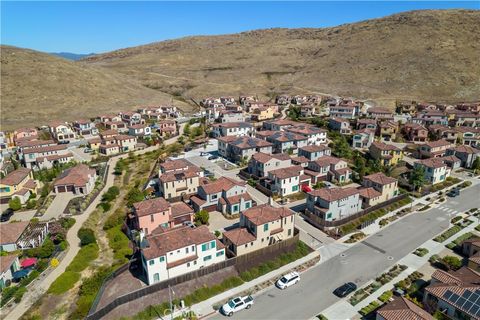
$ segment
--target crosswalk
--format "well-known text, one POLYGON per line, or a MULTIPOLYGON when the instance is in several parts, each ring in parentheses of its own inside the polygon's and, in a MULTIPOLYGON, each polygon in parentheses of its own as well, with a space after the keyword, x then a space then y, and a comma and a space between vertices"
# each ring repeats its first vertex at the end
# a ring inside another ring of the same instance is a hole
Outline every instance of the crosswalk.
POLYGON ((438 207, 437 208, 437 209, 448 213, 451 215, 456 215, 461 212, 458 211, 453 209, 454 208, 443 207, 445 206, 440 206, 438 207))

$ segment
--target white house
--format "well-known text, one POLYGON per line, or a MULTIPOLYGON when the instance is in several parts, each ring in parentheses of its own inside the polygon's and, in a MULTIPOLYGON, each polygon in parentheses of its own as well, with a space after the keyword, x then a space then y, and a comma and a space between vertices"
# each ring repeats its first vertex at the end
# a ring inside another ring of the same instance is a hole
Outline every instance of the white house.
POLYGON ((321 189, 310 192, 307 199, 307 209, 314 214, 318 216, 325 221, 331 221, 343 219, 358 212, 362 209, 362 202, 359 189, 353 188, 332 188, 330 189, 321 189))
POLYGON ((153 231, 151 235, 147 236, 142 242, 141 258, 143 268, 146 274, 148 285, 169 279, 225 260, 225 246, 210 232, 206 226, 202 226, 194 228, 187 226, 164 230, 160 228, 153 231))
POLYGON ((450 176, 451 170, 448 166, 442 159, 436 158, 427 159, 420 161, 414 162, 414 168, 420 167, 424 167, 424 177, 427 182, 431 184, 434 184, 442 182, 449 176, 450 176))
POLYGON ((301 125, 296 125, 292 127, 285 128, 285 131, 301 135, 307 137, 307 145, 321 145, 327 143, 327 131, 311 125, 303 124, 301 125))
POLYGON ((9 254, 11 255, 6 255, 1 257, 0 262, 0 289, 2 289, 7 286, 7 282, 12 280, 13 278, 13 273, 17 271, 21 268, 20 263, 18 257, 18 255, 14 254, 9 254))
POLYGON ((212 124, 212 133, 214 137, 237 136, 252 136, 255 131, 251 123, 244 122, 230 122, 226 123, 212 124))

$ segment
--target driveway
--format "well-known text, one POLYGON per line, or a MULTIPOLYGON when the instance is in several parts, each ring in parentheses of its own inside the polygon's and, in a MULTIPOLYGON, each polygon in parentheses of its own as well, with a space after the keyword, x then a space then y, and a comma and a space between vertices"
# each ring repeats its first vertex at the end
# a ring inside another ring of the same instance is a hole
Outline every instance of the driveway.
POLYGON ((217 211, 214 211, 209 213, 209 225, 208 227, 211 232, 215 232, 217 230, 222 232, 223 231, 227 228, 234 226, 238 226, 238 223, 239 219, 226 219, 221 213, 217 211))
POLYGON ((92 154, 90 153, 86 153, 82 150, 84 150, 84 148, 73 147, 69 147, 69 151, 72 152, 73 155, 75 160, 81 162, 87 162, 91 161, 92 157, 92 154))
POLYGON ((50 205, 47 209, 44 215, 39 218, 40 220, 44 221, 48 221, 52 219, 56 219, 58 218, 63 214, 64 210, 71 199, 72 199, 80 196, 74 194, 70 192, 66 192, 64 193, 60 193, 56 195, 54 199, 50 205))
MULTIPOLYGON (((1 222, 0 224, 8 223, 11 221, 30 221, 34 216, 36 212, 36 210, 26 210, 28 211, 15 212, 8 222, 1 222)), ((2 205, 0 210, 2 212, 8 208, 8 206, 4 206, 2 205)))

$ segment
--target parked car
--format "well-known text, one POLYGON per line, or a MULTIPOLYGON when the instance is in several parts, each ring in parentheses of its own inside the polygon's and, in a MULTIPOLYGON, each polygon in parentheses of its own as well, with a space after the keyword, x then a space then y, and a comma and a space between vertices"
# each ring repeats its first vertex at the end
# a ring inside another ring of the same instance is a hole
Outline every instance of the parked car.
POLYGON ((342 298, 348 295, 357 289, 357 285, 351 282, 347 282, 349 283, 346 283, 334 290, 333 293, 337 296, 342 298))
POLYGON ((85 152, 83 153, 91 153, 93 150, 89 148, 85 148, 83 151, 85 152))
POLYGON ((300 280, 300 275, 296 272, 292 272, 290 273, 285 275, 276 282, 276 286, 280 289, 285 289, 299 282, 300 280))
POLYGON ((460 194, 460 190, 457 188, 453 188, 455 189, 451 189, 447 194, 447 196, 451 197, 455 197, 459 195, 460 194))
POLYGON ((13 216, 14 212, 14 210, 10 208, 8 208, 1 214, 0 218, 0 222, 5 222, 9 221, 9 219, 13 216))
POLYGON ((253 304, 253 297, 249 296, 239 297, 234 298, 230 300, 225 304, 221 307, 221 311, 224 315, 229 316, 229 317, 233 315, 233 313, 240 311, 244 309, 250 309, 253 304))
POLYGON ((188 226, 192 228, 195 228, 195 224, 190 221, 184 221, 183 224, 184 226, 188 226))
POLYGON ((212 155, 207 158, 209 160, 214 160, 220 158, 218 156, 212 155))

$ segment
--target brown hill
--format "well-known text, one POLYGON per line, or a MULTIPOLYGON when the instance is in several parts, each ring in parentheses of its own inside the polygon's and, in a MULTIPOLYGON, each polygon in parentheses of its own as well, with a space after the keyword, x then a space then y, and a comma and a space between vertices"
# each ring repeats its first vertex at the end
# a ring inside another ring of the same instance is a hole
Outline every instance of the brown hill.
MULTIPOLYGON (((52 120, 73 120, 121 110, 130 110, 139 104, 171 103, 172 99, 170 95, 145 87, 137 81, 115 71, 74 62, 35 51, 8 46, 1 46, 1 130, 13 129, 21 126, 42 125, 52 120)), ((190 106, 176 100, 175 104, 183 108, 191 108, 190 106)))
POLYGON ((322 29, 278 29, 260 30, 229 35, 189 37, 119 50, 87 58, 85 62, 114 70, 137 79, 147 86, 176 95, 198 98, 208 95, 235 94, 243 93, 269 96, 279 92, 300 92, 304 91, 323 92, 375 100, 390 105, 396 99, 413 99, 439 101, 480 100, 480 11, 464 10, 433 10, 408 12, 363 22, 322 29))

